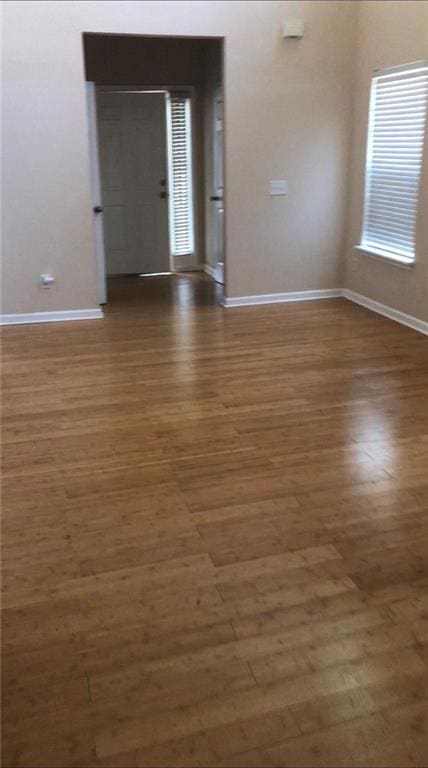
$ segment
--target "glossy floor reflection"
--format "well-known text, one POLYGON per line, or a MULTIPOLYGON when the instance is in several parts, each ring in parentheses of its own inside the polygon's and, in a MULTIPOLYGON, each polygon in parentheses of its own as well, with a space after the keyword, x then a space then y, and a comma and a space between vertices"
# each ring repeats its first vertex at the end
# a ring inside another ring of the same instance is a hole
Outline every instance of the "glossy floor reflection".
POLYGON ((224 310, 218 303, 221 289, 206 276, 190 275, 112 280, 105 320, 8 328, 3 333, 4 402, 3 407, 3 765, 16 766, 424 766, 428 755, 428 519, 428 345, 426 337, 340 299, 224 310))

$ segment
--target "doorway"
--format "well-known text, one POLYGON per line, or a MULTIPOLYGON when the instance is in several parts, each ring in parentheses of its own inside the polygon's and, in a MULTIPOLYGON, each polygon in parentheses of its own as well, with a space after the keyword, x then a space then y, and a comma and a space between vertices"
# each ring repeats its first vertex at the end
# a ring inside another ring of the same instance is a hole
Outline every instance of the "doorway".
POLYGON ((165 92, 142 92, 111 89, 97 89, 96 100, 102 207, 106 272, 108 276, 158 273, 171 271, 168 229, 168 211, 167 188, 168 180, 167 161, 165 92))
POLYGON ((204 272, 221 284, 224 279, 224 236, 222 80, 222 39, 186 38, 148 38, 140 36, 84 34, 85 69, 87 85, 95 246, 100 302, 112 301, 117 292, 106 289, 116 277, 133 276, 138 280, 153 276, 179 275, 183 272, 204 272))

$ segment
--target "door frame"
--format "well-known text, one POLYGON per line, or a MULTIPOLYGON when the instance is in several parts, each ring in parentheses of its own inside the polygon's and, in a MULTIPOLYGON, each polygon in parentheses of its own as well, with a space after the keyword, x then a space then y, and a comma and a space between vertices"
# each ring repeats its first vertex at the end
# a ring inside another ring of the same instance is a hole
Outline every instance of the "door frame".
POLYGON ((98 128, 96 108, 96 84, 91 81, 86 81, 86 100, 88 123, 89 155, 92 212, 93 216, 93 233, 98 299, 100 304, 105 304, 107 300, 107 288, 104 241, 104 230, 102 217, 102 200, 99 155, 98 128), (94 211, 96 207, 101 208, 99 212, 94 211))
MULTIPOLYGON (((87 107, 89 132, 91 137, 95 137, 96 141, 90 141, 89 148, 89 160, 91 172, 96 169, 97 184, 94 185, 98 192, 97 196, 100 202, 93 204, 102 206, 101 193, 97 115, 96 106, 96 92, 124 92, 157 93, 188 93, 191 100, 191 127, 192 135, 191 139, 192 165, 192 202, 194 229, 194 245, 193 264, 184 266, 181 270, 175 270, 174 259, 171 247, 169 205, 167 212, 168 229, 169 263, 171 272, 198 269, 199 265, 198 257, 199 253, 199 233, 196 224, 199 201, 198 194, 197 175, 199 171, 196 142, 195 86, 158 86, 130 85, 97 85, 86 80, 86 86, 93 86, 86 90, 92 93, 91 105, 87 107), (96 158, 92 157, 96 152, 96 158)), ((104 297, 104 304, 107 299, 105 255, 104 248, 104 237, 102 237, 103 249, 101 255, 97 250, 97 233, 94 231, 98 289, 99 295, 104 297)), ((170 193, 169 166, 169 147, 168 138, 166 133, 165 141, 167 160, 167 188, 170 193)), ((95 221, 100 220, 103 228, 102 220, 98 217, 95 221)))
MULTIPOLYGON (((217 209, 217 217, 220 212, 220 205, 223 220, 221 228, 221 260, 218 259, 218 250, 216 256, 216 262, 214 268, 214 279, 219 283, 224 285, 225 240, 225 188, 224 135, 224 93, 222 83, 217 83, 213 90, 212 132, 213 136, 212 145, 213 157, 212 161, 213 167, 212 180, 213 184, 211 200, 217 209), (221 156, 219 159, 219 151, 220 145, 218 138, 217 122, 219 118, 217 105, 219 100, 221 100, 221 156), (214 201, 212 197, 217 197, 220 193, 221 189, 221 201, 214 201), (219 184, 221 172, 221 177, 222 185, 219 184)), ((215 231, 216 224, 214 222, 213 226, 215 231)))

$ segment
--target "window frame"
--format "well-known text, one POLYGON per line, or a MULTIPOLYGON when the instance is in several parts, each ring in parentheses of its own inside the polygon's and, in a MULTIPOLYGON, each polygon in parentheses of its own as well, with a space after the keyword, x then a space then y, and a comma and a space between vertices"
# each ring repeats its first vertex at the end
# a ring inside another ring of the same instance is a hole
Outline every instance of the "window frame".
POLYGON ((195 147, 195 118, 194 95, 194 87, 190 86, 177 87, 167 87, 166 101, 167 143, 168 167, 169 211, 169 232, 170 254, 171 264, 175 267, 175 260, 185 260, 189 259, 193 262, 196 258, 198 251, 196 217, 197 206, 196 193, 196 154, 195 147), (174 214, 173 193, 172 141, 171 99, 178 96, 182 96, 188 101, 189 119, 189 128, 188 145, 190 170, 189 177, 189 191, 190 204, 189 208, 191 216, 191 250, 185 254, 178 254, 174 252, 173 243, 174 214))
POLYGON ((368 117, 365 164, 363 211, 360 240, 359 244, 355 246, 356 250, 374 258, 403 268, 412 269, 417 259, 417 229, 419 216, 420 196, 420 188, 427 142, 428 116, 428 89, 426 97, 426 109, 419 177, 417 183, 417 195, 415 207, 415 223, 413 247, 413 255, 409 256, 400 252, 398 246, 396 251, 383 247, 380 243, 378 247, 375 242, 365 242, 368 216, 370 211, 371 169, 374 123, 376 116, 375 104, 376 100, 376 87, 378 78, 397 75, 419 69, 426 69, 428 65, 428 60, 421 60, 393 67, 376 70, 371 78, 368 117))

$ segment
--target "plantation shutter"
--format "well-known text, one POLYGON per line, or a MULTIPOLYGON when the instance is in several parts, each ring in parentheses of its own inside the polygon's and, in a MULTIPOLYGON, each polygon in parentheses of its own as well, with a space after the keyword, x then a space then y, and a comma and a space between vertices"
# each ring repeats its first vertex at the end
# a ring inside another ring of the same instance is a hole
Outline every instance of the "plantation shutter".
POLYGON ((191 128, 190 98, 186 95, 171 93, 169 114, 170 122, 169 128, 170 140, 170 185, 171 203, 170 207, 171 227, 171 245, 173 256, 192 254, 194 249, 192 198, 191 128))
POLYGON ((415 236, 419 189, 422 164, 428 93, 428 61, 380 71, 373 78, 371 91, 366 169, 365 209, 361 247, 382 255, 410 262, 415 259, 415 236))

